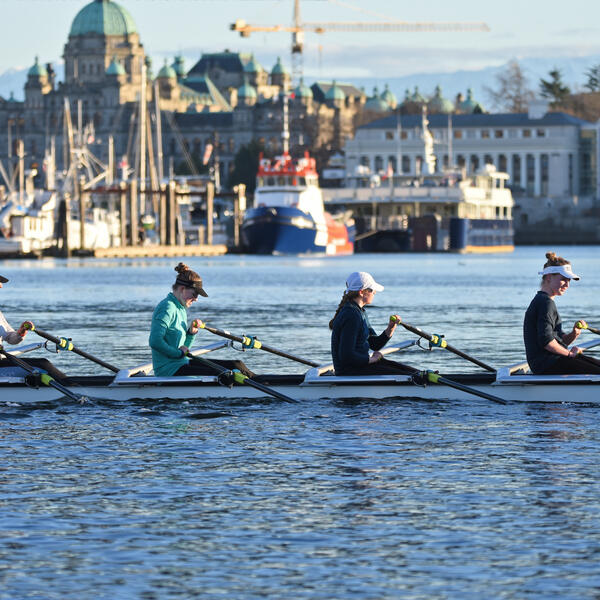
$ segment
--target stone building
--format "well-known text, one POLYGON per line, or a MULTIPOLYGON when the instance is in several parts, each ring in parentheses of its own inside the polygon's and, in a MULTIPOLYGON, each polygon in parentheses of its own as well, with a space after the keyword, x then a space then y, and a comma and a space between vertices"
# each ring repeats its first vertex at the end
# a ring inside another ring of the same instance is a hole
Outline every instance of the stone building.
POLYGON ((216 149, 223 183, 240 147, 254 139, 262 141, 273 152, 281 150, 281 135, 283 127, 283 90, 289 90, 289 117, 291 149, 336 152, 351 138, 366 100, 364 92, 346 84, 318 82, 309 87, 302 82, 290 91, 290 76, 280 60, 268 71, 251 55, 226 51, 206 54, 186 73, 183 57, 177 56, 170 65, 165 62, 154 77, 150 60, 145 53, 135 22, 127 10, 112 0, 94 0, 83 7, 75 16, 64 47, 65 76, 63 82, 57 82, 52 67, 37 58, 28 73, 24 102, 0 99, 0 160, 15 156, 17 139, 24 140, 27 165, 40 164, 48 147, 54 140, 58 167, 62 168, 68 158, 65 143, 65 106, 69 107, 73 124, 87 126, 87 140, 93 153, 104 161, 108 158, 108 138, 112 136, 117 163, 125 156, 130 166, 135 162, 136 124, 144 64, 146 68, 146 97, 153 116, 158 105, 161 115, 163 156, 177 166, 187 157, 201 157, 209 144, 216 149))

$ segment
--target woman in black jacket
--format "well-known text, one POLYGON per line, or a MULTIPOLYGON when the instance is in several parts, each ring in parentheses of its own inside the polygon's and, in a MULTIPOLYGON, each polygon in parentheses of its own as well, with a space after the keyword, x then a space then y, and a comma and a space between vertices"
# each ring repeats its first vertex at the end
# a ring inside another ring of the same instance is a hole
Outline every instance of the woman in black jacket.
POLYGON ((414 373, 416 369, 384 358, 379 351, 389 340, 393 334, 400 319, 397 315, 391 318, 385 330, 378 336, 371 326, 364 307, 372 302, 376 292, 383 291, 384 287, 376 282, 370 274, 365 272, 354 272, 348 277, 344 294, 336 312, 329 325, 332 331, 331 342, 331 351, 336 375, 361 375, 406 374, 414 373), (369 349, 375 351, 369 356, 369 349))

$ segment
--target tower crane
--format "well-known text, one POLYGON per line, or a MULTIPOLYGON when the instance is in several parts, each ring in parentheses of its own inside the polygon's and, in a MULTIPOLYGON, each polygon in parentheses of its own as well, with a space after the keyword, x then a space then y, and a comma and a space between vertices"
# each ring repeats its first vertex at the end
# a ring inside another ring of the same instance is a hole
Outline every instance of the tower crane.
POLYGON ((302 22, 300 18, 300 0, 294 0, 293 19, 292 25, 250 25, 240 18, 230 25, 231 30, 239 32, 242 37, 248 37, 255 32, 292 32, 291 52, 292 56, 292 78, 296 83, 302 75, 303 66, 302 59, 305 32, 322 34, 327 31, 336 32, 363 32, 367 31, 388 32, 402 31, 411 32, 449 32, 460 31, 464 32, 489 31, 489 27, 484 22, 420 22, 414 23, 402 21, 367 22, 326 22, 322 23, 308 22, 302 22))

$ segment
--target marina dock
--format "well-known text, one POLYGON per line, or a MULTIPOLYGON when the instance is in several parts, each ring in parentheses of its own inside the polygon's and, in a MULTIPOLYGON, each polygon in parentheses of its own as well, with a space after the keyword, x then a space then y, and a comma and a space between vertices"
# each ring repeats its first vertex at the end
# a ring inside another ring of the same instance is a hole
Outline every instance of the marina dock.
POLYGON ((88 255, 98 258, 126 258, 149 257, 168 257, 191 256, 220 256, 227 253, 227 248, 225 244, 208 245, 205 244, 201 245, 177 245, 171 246, 164 245, 132 246, 101 248, 91 250, 88 255))

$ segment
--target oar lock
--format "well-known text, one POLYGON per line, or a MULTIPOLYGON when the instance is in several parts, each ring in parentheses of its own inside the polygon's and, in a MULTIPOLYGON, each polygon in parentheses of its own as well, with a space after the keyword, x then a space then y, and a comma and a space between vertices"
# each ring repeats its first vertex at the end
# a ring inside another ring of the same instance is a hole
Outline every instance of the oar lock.
POLYGON ((42 385, 49 386, 53 378, 44 370, 40 369, 36 369, 31 373, 25 375, 24 380, 25 384, 30 388, 39 389, 42 385))
POLYGON ((417 386, 426 387, 428 383, 438 383, 439 377, 439 372, 430 370, 422 370, 414 373, 411 377, 412 382, 417 386))
POLYGON ((447 343, 445 339, 444 340, 444 335, 438 334, 433 334, 432 333, 430 341, 429 339, 429 345, 430 349, 433 347, 438 347, 445 348, 447 347, 447 343))
POLYGON ((262 347, 262 343, 254 336, 249 336, 243 335, 242 338, 242 345, 246 348, 251 349, 255 349, 253 348, 259 349, 262 347))

